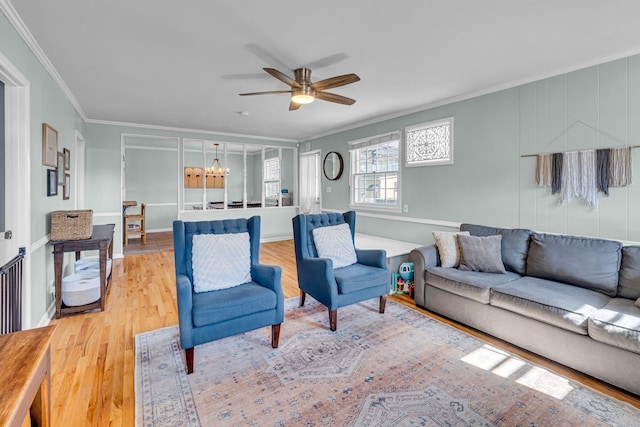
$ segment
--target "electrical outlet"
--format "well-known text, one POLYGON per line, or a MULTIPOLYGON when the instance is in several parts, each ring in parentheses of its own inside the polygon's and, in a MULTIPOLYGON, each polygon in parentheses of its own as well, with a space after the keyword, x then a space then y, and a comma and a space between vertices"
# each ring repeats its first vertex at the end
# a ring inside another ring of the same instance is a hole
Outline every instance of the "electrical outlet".
POLYGON ((409 208, 408 204, 404 204, 403 207, 403 211, 404 213, 408 213, 409 212, 409 208))
POLYGON ((331 186, 327 186, 326 188, 326 192, 329 193, 333 192, 332 191, 332 187, 331 186))

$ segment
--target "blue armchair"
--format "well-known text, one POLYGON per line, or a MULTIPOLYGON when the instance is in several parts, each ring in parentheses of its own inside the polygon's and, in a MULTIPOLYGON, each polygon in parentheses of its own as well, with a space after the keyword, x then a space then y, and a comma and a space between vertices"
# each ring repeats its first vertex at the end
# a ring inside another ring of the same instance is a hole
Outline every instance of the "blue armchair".
POLYGON ((187 373, 193 373, 194 357, 194 346, 267 326, 272 326, 271 346, 277 349, 281 322, 284 320, 284 297, 281 285, 281 277, 282 271, 280 266, 259 265, 260 225, 260 217, 256 216, 246 219, 190 222, 174 221, 173 227, 174 250, 180 337, 181 347, 185 349, 187 362, 187 373), (249 233, 251 281, 234 287, 206 292, 194 292, 192 255, 193 235, 240 233, 249 233))
POLYGON ((293 218, 294 241, 298 281, 300 292, 300 306, 304 305, 306 293, 310 295, 328 308, 330 328, 334 332, 337 328, 337 309, 369 298, 380 297, 379 312, 384 313, 386 302, 386 296, 390 289, 390 273, 386 264, 386 252, 382 250, 363 250, 355 249, 357 257, 357 263, 345 267, 334 269, 332 260, 327 258, 319 258, 314 242, 313 229, 320 227, 332 226, 347 223, 351 232, 351 242, 354 240, 356 214, 354 210, 344 213, 331 213, 304 215, 300 214, 293 218))

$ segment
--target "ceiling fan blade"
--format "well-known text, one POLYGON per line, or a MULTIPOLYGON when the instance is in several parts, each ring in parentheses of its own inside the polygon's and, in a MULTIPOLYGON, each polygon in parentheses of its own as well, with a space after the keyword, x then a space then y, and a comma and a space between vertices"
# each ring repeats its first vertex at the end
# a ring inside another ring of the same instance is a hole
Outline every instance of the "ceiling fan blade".
POLYGON ((290 93, 293 91, 289 90, 282 90, 280 91, 272 91, 258 92, 248 93, 244 93, 238 94, 241 96, 263 95, 266 94, 275 94, 290 93))
POLYGON ((356 100, 340 95, 335 94, 326 92, 321 92, 317 91, 315 95, 316 98, 323 100, 342 104, 346 105, 350 105, 355 104, 356 100))
POLYGON ((245 73, 243 74, 233 74, 221 75, 221 78, 227 80, 238 80, 267 79, 271 77, 263 73, 245 73))
POLYGON ((288 58, 283 58, 281 54, 277 56, 263 47, 254 43, 250 43, 245 45, 246 49, 257 57, 262 60, 262 62, 273 67, 283 69, 290 69, 288 63, 294 63, 288 58))
POLYGON ((277 79, 294 88, 301 88, 301 85, 291 78, 283 73, 275 69, 271 68, 263 68, 264 72, 265 71, 277 79))
POLYGON ((296 103, 292 101, 291 100, 289 107, 289 111, 293 111, 296 110, 300 108, 301 104, 296 103))
POLYGON ((317 69, 327 67, 335 64, 343 60, 347 59, 348 56, 344 53, 336 53, 338 54, 331 55, 317 60, 307 64, 305 67, 311 69, 317 69))
POLYGON ((317 91, 329 89, 342 86, 349 84, 354 83, 361 79, 355 74, 347 74, 345 75, 337 76, 316 82, 311 85, 311 88, 317 91))

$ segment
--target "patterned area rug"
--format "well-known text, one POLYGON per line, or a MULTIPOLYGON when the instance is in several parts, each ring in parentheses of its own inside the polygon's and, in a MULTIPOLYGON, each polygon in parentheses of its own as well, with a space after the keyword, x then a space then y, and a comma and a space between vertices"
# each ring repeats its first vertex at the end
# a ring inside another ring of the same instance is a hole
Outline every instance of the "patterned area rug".
POLYGON ((536 366, 393 301, 388 301, 385 315, 377 314, 377 300, 339 309, 337 332, 329 332, 327 309, 311 299, 300 309, 297 297, 286 301, 286 312, 278 350, 270 347, 270 327, 199 346, 195 350, 195 372, 187 377, 176 326, 137 335, 135 340, 136 360, 135 385, 137 426, 439 426, 640 426, 640 410, 536 366))

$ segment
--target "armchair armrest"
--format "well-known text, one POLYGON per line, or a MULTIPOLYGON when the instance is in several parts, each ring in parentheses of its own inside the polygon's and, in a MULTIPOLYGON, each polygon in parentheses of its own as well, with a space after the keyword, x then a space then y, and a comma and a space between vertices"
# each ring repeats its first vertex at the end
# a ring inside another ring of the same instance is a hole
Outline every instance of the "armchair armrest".
POLYGON ((181 345, 184 348, 190 348, 194 346, 193 341, 193 336, 192 332, 193 326, 192 314, 193 302, 193 288, 191 283, 186 275, 176 274, 177 299, 181 345))
POLYGON ((280 266, 261 264, 253 264, 251 267, 251 276, 253 281, 278 293, 282 293, 281 281, 282 269, 280 266))
POLYGON ((370 266, 382 268, 387 269, 386 256, 386 251, 381 249, 355 249, 358 261, 358 263, 370 266))
POLYGON ((334 309, 338 307, 332 307, 332 303, 336 305, 338 293, 337 285, 333 269, 333 264, 331 260, 327 258, 305 258, 300 260, 297 266, 298 270, 299 286, 302 291, 308 293, 320 302, 331 309, 334 309))
POLYGON ((281 323, 284 319, 284 295, 281 282, 282 270, 280 266, 261 264, 252 264, 251 271, 252 280, 256 283, 275 292, 277 299, 277 317, 281 323))

